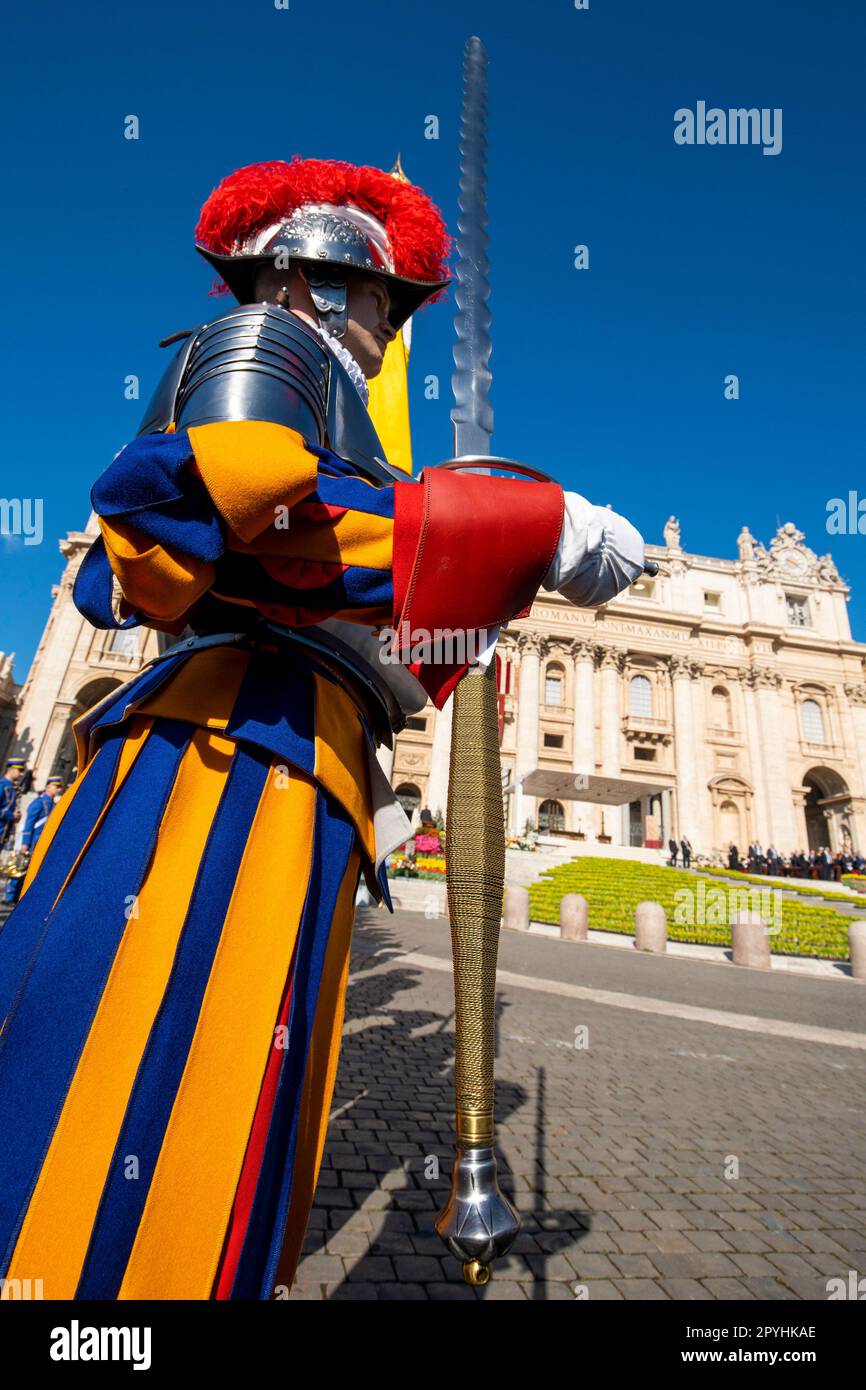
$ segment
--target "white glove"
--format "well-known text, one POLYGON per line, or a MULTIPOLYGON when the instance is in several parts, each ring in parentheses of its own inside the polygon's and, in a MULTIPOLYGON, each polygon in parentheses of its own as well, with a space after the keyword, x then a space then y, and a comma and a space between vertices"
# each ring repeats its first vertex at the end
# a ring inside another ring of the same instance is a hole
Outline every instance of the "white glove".
POLYGON ((543 589, 557 591, 578 606, 589 607, 603 604, 632 583, 643 573, 644 542, 637 530, 623 517, 606 507, 592 505, 577 493, 565 492, 565 508, 562 531, 554 559, 542 582, 543 589))

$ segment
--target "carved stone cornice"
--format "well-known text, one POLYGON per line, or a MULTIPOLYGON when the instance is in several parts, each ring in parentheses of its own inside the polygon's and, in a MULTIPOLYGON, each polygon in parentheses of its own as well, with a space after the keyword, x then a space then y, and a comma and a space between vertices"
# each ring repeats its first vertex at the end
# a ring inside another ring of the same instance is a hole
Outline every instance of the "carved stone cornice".
POLYGON ((756 691, 761 689, 780 690, 783 683, 782 676, 777 672, 767 667, 751 667, 743 673, 743 679, 747 686, 756 691))
POLYGON ((521 656, 532 655, 543 656, 549 648, 549 638, 536 631, 521 631, 516 636, 516 645, 521 656))
POLYGON ((574 638, 569 644, 568 650, 574 661, 588 661, 594 663, 596 654, 596 648, 591 640, 587 638, 574 638))
POLYGON ((627 659, 627 653, 621 649, 600 645, 596 647, 598 663, 601 669, 613 669, 620 674, 624 671, 627 659))
POLYGON ((696 679, 702 675, 704 670, 704 665, 689 655, 676 653, 666 658, 667 663, 672 679, 696 679))

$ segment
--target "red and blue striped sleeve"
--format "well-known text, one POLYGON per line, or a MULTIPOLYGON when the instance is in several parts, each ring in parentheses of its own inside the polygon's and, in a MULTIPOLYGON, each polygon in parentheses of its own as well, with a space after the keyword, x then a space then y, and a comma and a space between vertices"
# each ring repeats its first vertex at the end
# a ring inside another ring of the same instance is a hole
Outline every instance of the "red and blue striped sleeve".
MULTIPOLYGON (((195 606, 205 595, 258 612, 284 626, 307 626, 334 617, 373 627, 385 626, 432 635, 435 630, 482 630, 526 613, 555 553, 562 523, 563 495, 558 484, 428 469, 420 478, 376 487, 328 449, 310 445, 298 432, 269 422, 241 421, 196 426, 187 431, 141 436, 124 448, 94 486, 91 498, 101 531, 79 570, 73 595, 80 610, 97 628, 144 624, 178 635, 194 617, 195 606), (115 579, 123 597, 115 613, 115 579)), ((442 703, 458 675, 434 669, 416 672, 438 705, 442 703)))

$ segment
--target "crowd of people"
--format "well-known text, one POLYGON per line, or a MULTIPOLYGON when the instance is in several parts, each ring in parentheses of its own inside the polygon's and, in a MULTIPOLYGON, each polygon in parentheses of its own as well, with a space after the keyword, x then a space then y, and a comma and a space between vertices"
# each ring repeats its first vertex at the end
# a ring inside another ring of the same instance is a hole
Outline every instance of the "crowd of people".
POLYGON ((786 855, 780 854, 772 844, 765 851, 759 842, 749 845, 747 854, 741 858, 737 846, 732 843, 728 851, 728 867, 734 871, 755 873, 763 875, 839 881, 843 874, 866 872, 866 858, 852 850, 832 851, 827 845, 808 851, 798 850, 786 855))
MULTIPOLYGON (((765 850, 758 841, 750 844, 745 854, 741 856, 737 845, 730 843, 727 854, 727 867, 733 871, 771 876, 838 881, 847 873, 866 874, 866 858, 854 850, 846 849, 835 852, 825 845, 809 851, 799 850, 783 855, 772 844, 765 850)), ((684 836, 679 842, 673 838, 668 840, 669 866, 677 868, 680 858, 684 869, 690 868, 693 852, 689 839, 684 836)))

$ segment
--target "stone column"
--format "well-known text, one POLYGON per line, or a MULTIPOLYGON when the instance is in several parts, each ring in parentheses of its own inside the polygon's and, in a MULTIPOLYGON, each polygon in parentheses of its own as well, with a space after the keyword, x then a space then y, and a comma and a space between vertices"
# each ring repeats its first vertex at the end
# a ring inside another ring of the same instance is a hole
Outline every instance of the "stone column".
POLYGON ((807 852, 809 848, 808 835, 808 829, 806 819, 806 799, 808 792, 805 787, 794 787, 792 791, 794 821, 795 827, 795 842, 793 849, 797 850, 801 849, 807 852))
POLYGON ((536 798, 523 793, 518 779, 538 768, 540 659, 547 646, 546 640, 535 632, 521 632, 516 640, 520 655, 519 682, 517 718, 515 777, 518 787, 514 797, 514 832, 521 833, 527 819, 536 820, 536 798))
MULTIPOLYGON (((844 688, 851 725, 853 730, 854 748, 860 773, 860 786, 854 790, 856 794, 863 795, 866 791, 866 684, 846 684, 844 688)), ((854 818, 855 830, 857 838, 855 848, 861 853, 866 852, 866 817, 861 810, 856 810, 854 818)))
POLYGON ((688 656, 676 655, 669 659, 673 690, 675 757, 677 784, 677 828, 668 827, 668 839, 673 833, 679 841, 685 834, 691 842, 694 850, 704 850, 704 845, 700 841, 700 813, 697 771, 697 755, 691 684, 695 665, 688 656))
POLYGON ((452 720, 454 698, 452 694, 441 710, 436 711, 431 754, 431 761, 427 795, 427 804, 434 817, 440 809, 444 815, 447 809, 447 797, 449 776, 452 720))
POLYGON ((755 693, 767 799, 769 840, 782 855, 796 848, 797 830, 795 823, 793 789, 788 771, 781 694, 782 678, 769 668, 757 667, 748 672, 747 679, 755 693))
MULTIPOLYGON (((590 642, 578 638, 572 643, 571 650, 574 662, 574 707, 572 745, 572 768, 575 773, 595 774, 595 710, 594 706, 595 652, 590 642)), ((580 819, 580 828, 586 835, 592 835, 597 819, 597 807, 592 803, 575 801, 572 810, 574 829, 580 819)))
POLYGON ((698 821, 696 826, 697 840, 693 840, 693 845, 699 843, 705 852, 709 852, 714 846, 715 832, 708 784, 710 773, 708 762, 707 733, 707 692, 703 664, 693 661, 691 670, 694 681, 692 688, 692 705, 694 725, 694 745, 696 752, 696 767, 695 772, 697 796, 698 821))
POLYGON ((621 770, 620 750, 621 742, 621 674, 625 665, 625 652, 609 648, 600 648, 601 690, 601 756, 603 773, 617 777, 621 770))
POLYGON ((572 768, 575 772, 594 773, 595 767, 594 659, 594 649, 588 641, 576 640, 572 645, 574 664, 574 711, 572 768))
POLYGON ((761 728, 757 705, 756 692, 747 671, 741 671, 746 719, 746 731, 750 774, 754 789, 754 802, 751 821, 744 829, 744 838, 749 842, 756 837, 765 849, 772 838, 769 819, 769 803, 761 728))
POLYGON ((660 832, 664 850, 667 850, 667 843, 672 833, 674 821, 673 808, 673 794, 671 789, 664 789, 661 795, 662 803, 662 820, 660 832))
MULTIPOLYGON (((621 773, 621 677, 627 655, 619 649, 599 647, 601 682, 600 700, 601 714, 601 760, 603 773, 616 777, 621 773)), ((628 839, 623 834, 623 815, 620 807, 599 807, 599 822, 603 821, 606 833, 610 835, 612 843, 619 844, 628 839)))

